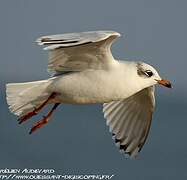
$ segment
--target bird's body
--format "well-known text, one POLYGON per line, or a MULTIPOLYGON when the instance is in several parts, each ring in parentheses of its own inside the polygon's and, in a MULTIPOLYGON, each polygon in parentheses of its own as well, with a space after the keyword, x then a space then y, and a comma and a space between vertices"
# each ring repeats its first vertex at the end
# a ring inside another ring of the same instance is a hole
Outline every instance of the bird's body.
POLYGON ((39 45, 48 45, 44 49, 49 51, 49 56, 48 71, 54 76, 46 80, 24 83, 15 83, 7 84, 7 101, 11 111, 20 117, 20 124, 38 113, 44 106, 51 103, 55 104, 49 113, 31 129, 31 133, 48 122, 49 118, 58 105, 66 103, 71 104, 84 104, 103 103, 103 112, 114 138, 120 149, 132 156, 136 156, 144 144, 148 134, 155 104, 154 95, 154 85, 158 83, 168 87, 172 85, 166 80, 162 80, 156 70, 151 66, 142 62, 132 62, 115 60, 110 51, 110 47, 114 39, 119 36, 119 33, 111 31, 95 31, 91 32, 75 33, 40 37, 37 41, 39 45))
MULTIPOLYGON (((82 72, 76 72, 58 76, 50 79, 51 83, 49 86, 49 92, 57 92, 59 95, 55 98, 57 102, 75 104, 80 104, 101 103, 121 100, 133 95, 135 90, 137 92, 143 88, 140 84, 137 84, 132 81, 133 77, 129 77, 128 80, 122 77, 126 77, 129 70, 125 71, 126 67, 126 62, 120 62, 116 61, 109 69, 101 70, 86 70, 82 72), (135 88, 132 92, 132 85, 135 88), (115 84, 118 84, 118 88, 116 88, 115 84)), ((128 66, 130 64, 127 62, 128 66)))

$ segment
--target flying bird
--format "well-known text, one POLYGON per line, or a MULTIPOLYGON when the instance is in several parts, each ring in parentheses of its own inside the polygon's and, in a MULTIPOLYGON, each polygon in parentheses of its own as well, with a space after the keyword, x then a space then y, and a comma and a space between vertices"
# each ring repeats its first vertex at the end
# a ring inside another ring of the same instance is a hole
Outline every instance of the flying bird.
POLYGON ((148 135, 155 105, 155 100, 154 93, 156 84, 162 85, 171 89, 171 83, 167 80, 162 79, 156 70, 151 66, 143 62, 137 62, 117 60, 113 57, 110 49, 113 42, 120 34, 113 31, 88 31, 90 32, 71 33, 45 36, 38 38, 36 42, 40 45, 45 45, 44 50, 47 50, 49 54, 48 67, 48 71, 52 76, 48 79, 39 81, 20 83, 12 83, 6 84, 7 103, 11 112, 18 116, 18 120, 20 124, 26 121, 40 112, 46 105, 53 104, 52 109, 40 120, 34 124, 30 131, 30 135, 38 129, 47 124, 56 108, 61 104, 89 104, 102 103, 104 116, 117 146, 119 147, 121 151, 133 157, 137 156, 144 144, 148 135))

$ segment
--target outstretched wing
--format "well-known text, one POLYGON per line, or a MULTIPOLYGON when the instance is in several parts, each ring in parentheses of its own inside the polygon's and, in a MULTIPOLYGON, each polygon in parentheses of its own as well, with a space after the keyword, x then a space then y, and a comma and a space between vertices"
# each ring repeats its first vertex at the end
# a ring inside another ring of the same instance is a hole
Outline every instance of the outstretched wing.
POLYGON ((49 56, 48 71, 51 73, 59 74, 59 73, 71 71, 82 71, 86 69, 101 69, 106 68, 110 63, 114 61, 113 57, 110 50, 110 47, 114 39, 120 35, 119 33, 111 31, 91 31, 89 32, 73 33, 54 35, 40 37, 37 41, 39 45, 48 45, 44 49, 49 51, 49 56))
POLYGON ((151 123, 152 115, 154 110, 155 104, 154 92, 154 88, 153 86, 142 90, 134 95, 124 100, 115 102, 105 103, 103 106, 104 117, 107 119, 107 125, 109 125, 110 130, 112 133, 113 137, 115 140, 116 145, 119 146, 120 150, 133 157, 135 157, 137 154, 142 148, 145 142, 148 135, 151 123))

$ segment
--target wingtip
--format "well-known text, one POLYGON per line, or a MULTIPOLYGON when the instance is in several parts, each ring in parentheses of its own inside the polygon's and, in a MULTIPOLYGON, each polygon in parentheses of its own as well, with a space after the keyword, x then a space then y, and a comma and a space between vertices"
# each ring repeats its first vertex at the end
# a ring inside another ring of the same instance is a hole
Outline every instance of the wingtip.
POLYGON ((51 39, 46 36, 43 36, 38 38, 34 41, 39 45, 44 45, 45 43, 46 42, 47 42, 51 39))
POLYGON ((114 36, 115 35, 119 37, 121 36, 121 34, 117 32, 114 32, 114 36))
POLYGON ((114 31, 108 31, 110 34, 111 35, 119 37, 122 35, 118 32, 114 31))
POLYGON ((42 38, 38 38, 35 40, 35 44, 36 43, 39 45, 43 45, 42 38))

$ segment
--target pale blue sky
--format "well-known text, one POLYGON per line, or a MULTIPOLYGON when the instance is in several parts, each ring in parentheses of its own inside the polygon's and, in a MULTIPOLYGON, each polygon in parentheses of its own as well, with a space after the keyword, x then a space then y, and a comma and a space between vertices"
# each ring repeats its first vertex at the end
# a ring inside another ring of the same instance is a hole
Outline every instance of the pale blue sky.
POLYGON ((186 72, 187 62, 186 58, 187 50, 187 1, 183 0, 95 0, 91 1, 85 0, 40 0, 36 1, 16 0, 2 0, 0 3, 0 50, 1 56, 0 60, 1 96, 0 112, 1 116, 0 135, 1 152, 0 155, 0 167, 30 167, 34 168, 41 167, 46 167, 55 168, 59 172, 74 174, 94 173, 95 174, 116 174, 114 180, 126 179, 131 180, 169 179, 171 180, 178 179, 182 180, 187 178, 186 167, 187 161, 186 124, 186 97, 187 87, 186 72), (172 81, 174 89, 170 90, 165 88, 157 88, 157 106, 148 140, 137 161, 127 160, 120 154, 112 141, 101 112, 101 106, 76 106, 66 105, 60 107, 50 124, 37 133, 32 136, 27 135, 32 122, 22 126, 18 126, 15 116, 8 111, 5 99, 5 83, 10 82, 19 82, 43 79, 48 77, 47 70, 47 53, 34 43, 35 39, 42 35, 71 32, 87 31, 89 30, 112 30, 120 32, 122 35, 115 43, 113 47, 113 53, 116 58, 134 60, 142 60, 152 65, 159 71, 161 76, 172 81))

